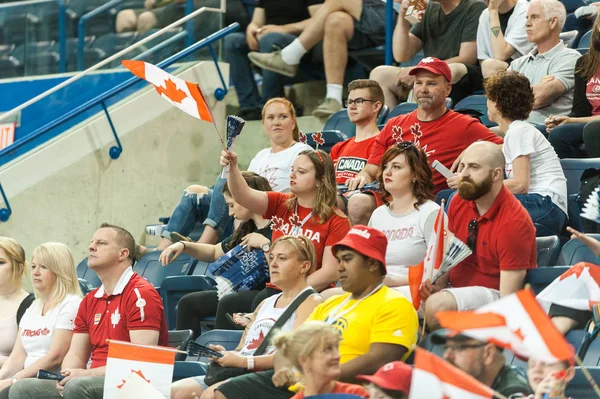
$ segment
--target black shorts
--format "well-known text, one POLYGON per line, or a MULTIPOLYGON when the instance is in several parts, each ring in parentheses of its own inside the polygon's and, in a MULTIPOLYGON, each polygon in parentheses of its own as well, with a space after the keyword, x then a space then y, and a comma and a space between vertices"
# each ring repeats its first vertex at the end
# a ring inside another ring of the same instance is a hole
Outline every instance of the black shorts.
POLYGON ((576 321, 577 325, 573 329, 584 329, 587 323, 593 316, 591 311, 575 309, 555 304, 551 304, 550 308, 548 313, 550 318, 555 317, 566 317, 576 321))
POLYGON ((216 390, 221 392, 227 399, 249 398, 272 399, 290 399, 294 394, 286 388, 278 388, 273 385, 272 380, 275 371, 271 370, 262 372, 248 374, 233 378, 216 388, 216 390))
POLYGON ((483 90, 483 77, 480 65, 463 64, 467 69, 467 74, 459 81, 455 84, 452 85, 452 90, 450 94, 450 97, 455 105, 461 100, 477 91, 483 90))

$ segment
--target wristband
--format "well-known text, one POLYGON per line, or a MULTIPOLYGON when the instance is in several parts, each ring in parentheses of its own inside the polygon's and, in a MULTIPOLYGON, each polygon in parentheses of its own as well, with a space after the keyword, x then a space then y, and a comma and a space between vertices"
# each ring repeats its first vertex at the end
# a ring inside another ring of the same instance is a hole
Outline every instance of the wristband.
POLYGON ((185 241, 180 241, 178 242, 182 243, 183 247, 183 250, 187 249, 186 248, 185 241))
POLYGON ((247 369, 250 370, 254 370, 255 367, 254 358, 253 356, 249 356, 248 358, 247 356, 247 369))

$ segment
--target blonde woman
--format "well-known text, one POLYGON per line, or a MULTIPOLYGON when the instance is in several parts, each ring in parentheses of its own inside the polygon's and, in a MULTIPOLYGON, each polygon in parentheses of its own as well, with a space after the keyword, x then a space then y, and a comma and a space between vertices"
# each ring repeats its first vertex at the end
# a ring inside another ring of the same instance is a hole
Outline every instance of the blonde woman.
POLYGON ((296 368, 302 375, 303 390, 294 395, 291 399, 302 399, 309 396, 336 393, 354 394, 366 398, 370 397, 368 393, 362 386, 335 381, 341 376, 339 345, 341 337, 338 331, 327 323, 319 321, 312 321, 304 324, 292 332, 282 333, 276 337, 274 342, 278 352, 296 368))
POLYGON ((22 280, 26 270, 26 260, 23 248, 14 239, 0 236, 0 309, 2 309, 0 316, 0 368, 6 362, 13 348, 17 336, 18 324, 26 309, 30 306, 34 299, 33 295, 27 293, 22 287, 22 280))
POLYGON ((23 316, 19 325, 19 332, 12 351, 8 359, 0 370, 0 398, 4 399, 8 397, 11 385, 21 379, 35 377, 38 369, 43 369, 51 371, 59 371, 62 361, 70 346, 74 321, 82 298, 72 254, 66 245, 59 243, 44 243, 34 250, 31 263, 32 281, 36 299, 23 316))

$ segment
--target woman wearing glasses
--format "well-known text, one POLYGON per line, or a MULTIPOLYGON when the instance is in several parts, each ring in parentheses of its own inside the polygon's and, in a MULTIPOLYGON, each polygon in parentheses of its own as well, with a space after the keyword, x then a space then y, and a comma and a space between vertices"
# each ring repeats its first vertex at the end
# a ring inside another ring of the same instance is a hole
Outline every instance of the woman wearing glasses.
POLYGON ((427 161, 427 156, 424 150, 411 142, 405 141, 391 147, 384 153, 380 166, 381 173, 379 180, 383 198, 387 205, 382 205, 374 211, 368 225, 383 232, 389 241, 386 254, 387 274, 384 283, 403 293, 407 298, 411 299, 408 283, 408 267, 419 264, 424 258, 439 207, 434 201, 432 171, 427 161))
POLYGON ((484 87, 487 97, 488 117, 494 122, 498 123, 504 142, 502 149, 506 161, 505 171, 507 179, 503 180, 505 187, 515 195, 529 213, 535 225, 537 236, 560 235, 567 221, 567 190, 566 179, 562 170, 559 159, 551 144, 537 129, 526 121, 533 107, 534 93, 527 78, 514 71, 498 72, 485 81, 484 87))

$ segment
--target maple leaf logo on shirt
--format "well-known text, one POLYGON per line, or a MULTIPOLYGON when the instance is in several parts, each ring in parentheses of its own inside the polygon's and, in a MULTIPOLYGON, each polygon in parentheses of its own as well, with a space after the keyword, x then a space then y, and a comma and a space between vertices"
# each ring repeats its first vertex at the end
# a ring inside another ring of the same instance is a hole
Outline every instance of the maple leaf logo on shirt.
POLYGON ((166 89, 161 86, 156 86, 156 90, 160 95, 164 94, 168 98, 175 103, 182 103, 183 99, 187 98, 187 94, 183 91, 179 89, 173 81, 170 78, 165 81, 166 89))
POLYGON ((404 141, 402 137, 403 134, 402 127, 398 126, 393 126, 392 129, 393 134, 392 135, 392 139, 398 143, 404 141))
POLYGON ((300 219, 298 215, 296 214, 294 214, 289 217, 290 224, 293 226, 300 227, 301 225, 300 219))
POLYGON ((259 333, 259 334, 258 338, 251 340, 252 341, 248 344, 247 349, 254 349, 258 348, 260 344, 261 344, 265 337, 262 330, 259 333))
POLYGON ((282 231, 283 233, 283 219, 276 216, 273 216, 271 219, 271 227, 272 231, 282 231))
POLYGON ((312 135, 312 138, 315 142, 317 146, 317 150, 319 145, 323 145, 325 141, 324 140, 321 132, 317 132, 312 135))
POLYGON ((307 140, 307 136, 301 131, 299 133, 299 142, 304 143, 302 144, 306 144, 307 140))
POLYGON ((276 180, 275 174, 276 174, 278 169, 275 167, 271 167, 267 166, 257 173, 268 180, 271 187, 274 191, 277 191, 278 183, 277 185, 276 180))
POLYGON ((415 123, 410 129, 414 137, 414 141, 417 142, 417 140, 421 138, 423 133, 421 130, 420 124, 419 123, 415 123))

